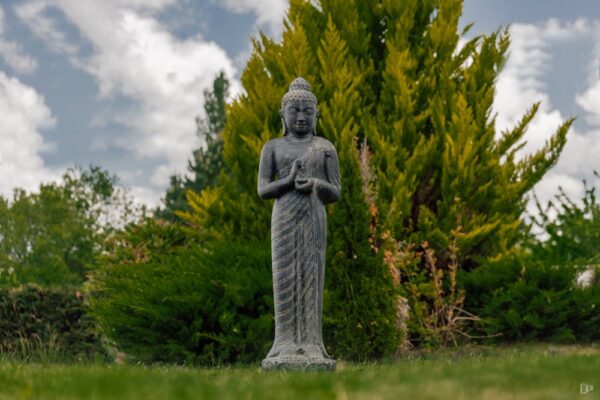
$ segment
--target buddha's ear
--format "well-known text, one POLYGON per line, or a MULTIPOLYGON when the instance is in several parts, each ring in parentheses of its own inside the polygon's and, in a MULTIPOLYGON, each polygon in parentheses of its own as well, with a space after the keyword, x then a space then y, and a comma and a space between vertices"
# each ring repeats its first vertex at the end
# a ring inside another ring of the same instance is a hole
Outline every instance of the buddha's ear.
POLYGON ((279 111, 280 117, 282 122, 283 136, 286 136, 288 133, 288 128, 285 121, 283 109, 280 109, 279 111))

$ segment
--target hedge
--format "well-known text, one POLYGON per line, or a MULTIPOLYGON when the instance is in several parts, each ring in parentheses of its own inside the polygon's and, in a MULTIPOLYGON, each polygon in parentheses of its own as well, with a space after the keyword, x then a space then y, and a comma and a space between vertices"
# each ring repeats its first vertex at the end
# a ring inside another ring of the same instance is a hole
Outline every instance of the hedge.
POLYGON ((99 336, 96 332, 94 322, 87 313, 80 287, 45 288, 32 284, 16 288, 0 288, 0 355, 7 357, 15 357, 31 359, 49 358, 63 360, 76 360, 104 358, 107 354, 103 347, 99 336))

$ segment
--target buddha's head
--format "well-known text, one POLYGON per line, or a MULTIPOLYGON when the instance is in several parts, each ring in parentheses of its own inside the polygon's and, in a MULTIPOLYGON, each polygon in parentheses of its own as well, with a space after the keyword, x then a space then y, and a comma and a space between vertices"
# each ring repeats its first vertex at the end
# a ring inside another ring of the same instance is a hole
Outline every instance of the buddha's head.
POLYGON ((288 92, 282 98, 280 114, 282 120, 285 136, 291 132, 296 136, 302 137, 311 134, 316 135, 317 103, 317 98, 311 91, 311 87, 304 78, 298 77, 291 82, 288 92))

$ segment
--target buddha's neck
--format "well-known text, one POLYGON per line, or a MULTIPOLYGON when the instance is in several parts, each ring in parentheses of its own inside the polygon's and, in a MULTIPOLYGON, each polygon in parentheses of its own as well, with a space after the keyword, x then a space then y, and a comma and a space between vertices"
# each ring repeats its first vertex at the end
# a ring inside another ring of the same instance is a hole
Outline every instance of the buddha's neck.
POLYGON ((285 136, 288 140, 295 142, 310 142, 314 138, 314 134, 308 134, 300 136, 290 132, 289 134, 285 136))

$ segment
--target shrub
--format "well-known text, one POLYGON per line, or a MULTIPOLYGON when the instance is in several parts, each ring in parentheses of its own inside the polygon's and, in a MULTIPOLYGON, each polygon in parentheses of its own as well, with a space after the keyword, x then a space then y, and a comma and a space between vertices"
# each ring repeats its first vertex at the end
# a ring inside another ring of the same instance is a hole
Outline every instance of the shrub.
POLYGON ((498 335, 507 340, 591 341, 600 338, 600 283, 596 282, 586 289, 575 284, 577 276, 584 268, 590 268, 599 262, 600 252, 598 245, 600 238, 600 205, 596 195, 597 188, 590 186, 584 181, 584 195, 580 201, 572 201, 560 187, 556 196, 543 207, 536 197, 537 215, 530 215, 531 224, 541 229, 538 236, 529 234, 523 241, 521 248, 510 256, 463 275, 467 294, 467 307, 484 318, 487 323, 484 330, 486 335, 498 335))
POLYGON ((0 288, 0 354, 6 357, 13 357, 32 360, 65 360, 88 359, 106 356, 92 320, 87 313, 80 290, 74 287, 56 288, 44 288, 34 285, 28 285, 18 288, 0 288))
POLYGON ((544 340, 558 342, 591 341, 600 339, 600 285, 596 284, 588 288, 581 288, 574 285, 577 269, 571 266, 546 265, 530 257, 522 255, 501 263, 484 266, 465 275, 464 282, 467 293, 467 308, 482 318, 485 323, 481 325, 483 334, 497 339, 509 341, 524 340, 544 340))
POLYGON ((104 254, 99 257, 98 265, 134 264, 151 262, 169 256, 178 250, 192 243, 194 240, 187 236, 184 231, 182 225, 154 218, 144 217, 137 222, 127 225, 123 230, 119 231, 108 237, 106 244, 106 250, 104 254))
POLYGON ((146 362, 168 362, 213 365, 224 363, 257 361, 267 354, 273 335, 272 287, 268 244, 214 242, 207 244, 187 243, 161 255, 140 259, 136 262, 121 261, 107 264, 95 271, 89 284, 91 293, 90 305, 102 331, 118 348, 133 358, 146 362))
MULTIPOLYGON (((600 201, 597 196, 599 187, 591 186, 583 180, 584 194, 578 201, 574 201, 559 187, 558 193, 544 206, 534 197, 537 208, 537 215, 531 215, 532 223, 542 230, 538 237, 531 236, 527 244, 534 257, 548 265, 570 265, 584 269, 590 265, 600 265, 600 201)), ((600 178, 598 173, 594 172, 595 177, 600 178)))
POLYGON ((442 267, 438 266, 436 253, 426 241, 420 245, 418 249, 413 246, 396 243, 389 250, 387 254, 390 259, 390 265, 397 265, 399 273, 403 280, 400 290, 406 300, 406 304, 409 309, 406 323, 409 343, 404 346, 409 348, 415 345, 419 347, 438 347, 452 344, 456 346, 459 341, 469 337, 467 333, 467 327, 479 321, 478 317, 466 311, 464 305, 466 295, 464 289, 457 287, 457 276, 460 266, 458 265, 455 246, 451 246, 446 250, 450 262, 442 267), (421 262, 424 258, 426 262, 426 269, 421 268, 421 262))

